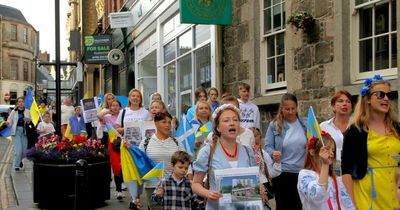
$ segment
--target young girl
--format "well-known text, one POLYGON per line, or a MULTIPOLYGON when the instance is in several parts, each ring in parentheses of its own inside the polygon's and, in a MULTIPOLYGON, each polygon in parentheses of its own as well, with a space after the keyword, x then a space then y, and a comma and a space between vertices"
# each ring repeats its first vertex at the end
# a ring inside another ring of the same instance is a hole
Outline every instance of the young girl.
MULTIPOLYGON (((112 171, 114 175, 114 180, 116 188, 116 197, 118 200, 122 200, 125 196, 122 192, 122 181, 123 183, 121 165, 120 152, 114 150, 112 144, 111 139, 108 139, 108 148, 110 156, 110 160, 112 171)), ((109 113, 105 114, 102 120, 106 126, 108 123, 109 125, 114 126, 117 118, 119 114, 121 107, 121 105, 119 101, 114 99, 109 104, 109 113)))
POLYGON ((51 122, 51 116, 49 112, 47 111, 43 113, 43 120, 45 121, 40 122, 37 127, 37 132, 39 135, 39 139, 40 139, 45 136, 50 137, 55 131, 55 129, 52 123, 51 122))
POLYGON ((114 99, 115 101, 115 95, 111 93, 106 93, 104 97, 104 101, 101 107, 101 111, 97 114, 97 116, 99 120, 99 125, 96 132, 98 140, 99 139, 101 139, 101 142, 107 149, 108 145, 108 134, 107 129, 105 126, 104 119, 103 119, 106 114, 110 114, 111 110, 110 112, 111 103, 114 99))
POLYGON ((272 198, 267 197, 266 189, 267 183, 271 181, 271 178, 273 178, 280 175, 281 171, 281 167, 280 160, 275 162, 274 162, 268 154, 261 148, 264 148, 264 142, 262 138, 261 133, 259 128, 253 127, 251 129, 254 134, 255 139, 255 143, 252 147, 255 155, 255 159, 257 164, 260 168, 260 193, 263 201, 268 205, 268 200, 272 198))
POLYGON ((204 140, 211 131, 212 124, 211 120, 212 112, 211 114, 211 109, 209 105, 206 101, 200 101, 197 103, 196 110, 196 114, 194 120, 192 120, 191 124, 197 124, 200 126, 196 133, 195 137, 194 146, 194 158, 196 158, 197 153, 203 144, 204 140), (208 130, 204 127, 207 127, 206 123, 209 123, 210 130, 208 130))
POLYGON ((297 187, 298 191, 304 209, 311 210, 338 210, 343 209, 350 210, 355 209, 351 198, 349 194, 346 190, 340 177, 337 178, 334 173, 333 164, 335 160, 335 152, 336 146, 334 141, 330 135, 323 131, 322 134, 323 145, 320 139, 314 137, 310 139, 307 145, 307 151, 304 169, 300 170, 297 187))

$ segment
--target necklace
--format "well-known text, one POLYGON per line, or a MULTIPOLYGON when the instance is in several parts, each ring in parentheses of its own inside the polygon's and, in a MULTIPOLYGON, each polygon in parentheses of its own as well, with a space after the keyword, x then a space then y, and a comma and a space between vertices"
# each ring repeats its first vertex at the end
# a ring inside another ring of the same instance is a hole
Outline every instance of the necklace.
POLYGON ((220 143, 221 147, 222 147, 223 151, 227 156, 231 158, 235 158, 237 154, 238 148, 237 143, 234 145, 236 146, 235 149, 234 154, 230 154, 224 147, 222 144, 223 143, 220 143))

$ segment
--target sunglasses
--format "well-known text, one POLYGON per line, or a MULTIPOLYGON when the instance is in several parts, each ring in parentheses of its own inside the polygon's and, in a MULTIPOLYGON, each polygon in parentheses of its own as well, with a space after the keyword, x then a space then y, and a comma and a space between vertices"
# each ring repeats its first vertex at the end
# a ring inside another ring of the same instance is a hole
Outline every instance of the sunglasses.
POLYGON ((397 92, 395 91, 387 92, 387 93, 383 91, 374 91, 376 92, 372 92, 371 95, 375 95, 377 98, 377 99, 381 100, 384 99, 384 98, 386 95, 389 100, 393 100, 393 99, 397 98, 397 92))

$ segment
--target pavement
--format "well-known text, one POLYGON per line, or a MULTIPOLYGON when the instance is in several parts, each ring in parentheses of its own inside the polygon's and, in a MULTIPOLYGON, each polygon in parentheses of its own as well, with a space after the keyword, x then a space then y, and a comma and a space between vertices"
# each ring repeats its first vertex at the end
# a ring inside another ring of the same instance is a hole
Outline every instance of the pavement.
MULTIPOLYGON (((26 159, 23 160, 24 168, 19 171, 15 171, 12 166, 13 156, 13 143, 0 137, 0 209, 17 210, 38 210, 40 209, 36 203, 33 203, 33 189, 32 180, 33 162, 26 159)), ((97 209, 107 210, 111 209, 115 210, 122 209, 128 209, 129 202, 130 200, 128 191, 123 191, 126 197, 122 201, 118 201, 115 196, 115 186, 112 180, 110 188, 110 200, 105 201, 103 206, 97 209)), ((147 209, 146 205, 143 209, 147 209)))

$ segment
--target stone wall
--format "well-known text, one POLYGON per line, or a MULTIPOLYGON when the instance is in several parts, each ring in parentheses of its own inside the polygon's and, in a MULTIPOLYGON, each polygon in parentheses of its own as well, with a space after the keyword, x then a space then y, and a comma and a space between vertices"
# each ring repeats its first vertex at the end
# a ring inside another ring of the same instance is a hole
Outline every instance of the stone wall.
POLYGON ((310 14, 315 18, 316 22, 314 29, 311 33, 306 33, 301 29, 297 30, 292 25, 287 25, 286 37, 288 37, 287 41, 287 45, 290 50, 286 51, 289 55, 288 58, 293 57, 286 63, 292 63, 287 67, 288 75, 287 81, 299 79, 299 83, 288 83, 288 91, 294 93, 298 98, 300 115, 306 116, 307 110, 309 106, 313 106, 315 113, 320 120, 325 120, 331 116, 330 100, 335 91, 335 85, 338 80, 330 75, 333 68, 335 58, 334 49, 334 35, 335 29, 327 28, 335 21, 334 10, 335 0, 294 0, 289 3, 287 13, 288 17, 293 11, 304 11, 310 14))

